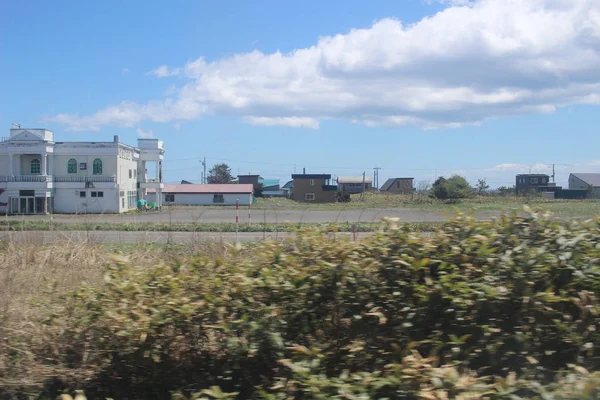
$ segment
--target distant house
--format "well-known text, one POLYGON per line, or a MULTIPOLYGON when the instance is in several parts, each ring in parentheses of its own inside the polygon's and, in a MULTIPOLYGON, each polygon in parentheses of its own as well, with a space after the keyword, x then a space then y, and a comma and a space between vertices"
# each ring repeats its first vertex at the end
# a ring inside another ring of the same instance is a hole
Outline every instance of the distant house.
POLYGON ((599 199, 600 197, 600 173, 571 173, 569 177, 569 189, 577 189, 586 190, 589 197, 599 199))
MULTIPOLYGON (((240 205, 247 205, 252 203, 253 199, 253 185, 249 184, 165 184, 162 193, 162 203, 165 205, 235 205, 237 199, 240 205)), ((155 201, 156 197, 155 191, 149 192, 146 199, 150 202, 155 201)))
POLYGON ((407 195, 408 194, 413 194, 414 190, 413 184, 414 178, 389 178, 383 185, 380 190, 382 192, 388 193, 403 194, 407 195))
POLYGON ((242 184, 248 184, 257 185, 259 182, 260 176, 258 175, 249 174, 247 175, 239 175, 237 176, 238 180, 237 183, 242 184))
POLYGON ((324 203, 331 203, 336 201, 338 189, 336 185, 330 185, 331 174, 292 174, 293 185, 292 200, 299 202, 324 203))
POLYGON ((279 179, 267 179, 259 178, 258 183, 262 184, 263 186, 263 191, 276 191, 280 190, 280 183, 279 179))
POLYGON ((562 188, 556 186, 554 183, 550 183, 549 179, 549 175, 543 174, 517 174, 516 177, 516 183, 515 188, 517 194, 524 194, 531 191, 554 192, 562 188))
POLYGON ((281 190, 286 193, 286 197, 291 198, 291 196, 293 193, 293 180, 291 180, 289 181, 281 187, 281 190))
POLYGON ((372 189, 372 179, 369 177, 365 177, 363 182, 363 175, 358 177, 337 177, 338 189, 339 191, 347 193, 361 193, 367 190, 372 189))

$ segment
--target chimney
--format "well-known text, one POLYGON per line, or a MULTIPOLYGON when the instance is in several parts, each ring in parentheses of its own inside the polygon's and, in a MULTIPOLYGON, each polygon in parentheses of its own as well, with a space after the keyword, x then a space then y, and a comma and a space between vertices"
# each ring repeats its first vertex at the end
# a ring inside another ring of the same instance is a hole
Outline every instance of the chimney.
POLYGON ((303 169, 303 174, 306 174, 305 167, 303 169))
POLYGON ((114 135, 114 141, 115 143, 119 143, 119 135, 114 135))

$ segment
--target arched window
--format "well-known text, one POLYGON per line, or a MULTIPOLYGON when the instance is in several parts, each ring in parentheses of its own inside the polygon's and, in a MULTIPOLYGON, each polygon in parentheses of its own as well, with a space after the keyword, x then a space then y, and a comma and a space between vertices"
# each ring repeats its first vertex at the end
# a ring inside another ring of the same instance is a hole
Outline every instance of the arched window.
POLYGON ((101 175, 102 173, 102 160, 97 158, 93 160, 93 174, 96 175, 101 175))
POLYGON ((77 173, 77 163, 76 159, 72 158, 68 160, 68 172, 69 174, 73 173, 77 173))
POLYGON ((30 174, 40 174, 41 172, 41 167, 40 160, 36 158, 35 158, 31 160, 30 165, 30 174))

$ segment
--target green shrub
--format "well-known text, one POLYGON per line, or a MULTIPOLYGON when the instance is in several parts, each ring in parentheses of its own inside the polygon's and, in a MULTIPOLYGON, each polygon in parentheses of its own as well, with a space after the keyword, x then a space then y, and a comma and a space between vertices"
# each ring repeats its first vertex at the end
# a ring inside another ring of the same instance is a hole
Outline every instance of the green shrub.
MULTIPOLYGON (((528 218, 505 216, 496 221, 478 222, 464 215, 452 221, 431 237, 423 237, 389 219, 384 231, 360 242, 325 240, 320 230, 306 231, 286 244, 266 243, 255 249, 255 257, 239 257, 230 262, 214 259, 195 258, 170 264, 136 266, 121 258, 106 268, 105 287, 82 286, 76 293, 65 296, 60 310, 47 317, 45 346, 36 346, 36 370, 61 381, 57 388, 84 388, 90 398, 167 398, 177 391, 181 397, 209 398, 326 399, 448 399, 596 398, 600 380, 596 372, 600 364, 600 325, 598 296, 600 289, 600 221, 566 223, 533 213, 528 218)), ((5 361, 7 369, 19 367, 19 354, 5 361)))

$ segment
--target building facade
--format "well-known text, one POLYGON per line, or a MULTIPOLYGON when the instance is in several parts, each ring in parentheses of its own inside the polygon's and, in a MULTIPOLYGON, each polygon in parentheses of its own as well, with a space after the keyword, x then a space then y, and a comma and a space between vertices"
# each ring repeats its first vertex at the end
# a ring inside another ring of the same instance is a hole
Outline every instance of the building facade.
POLYGON ((361 193, 372 189, 372 178, 368 177, 337 177, 338 190, 345 193, 361 193))
POLYGON ((600 173, 571 173, 568 180, 569 189, 574 189, 585 190, 589 198, 593 198, 600 199, 600 173))
POLYGON ((331 174, 292 174, 293 186, 293 191, 291 197, 294 201, 300 202, 321 203, 329 203, 336 202, 338 190, 336 185, 330 185, 331 174))
POLYGON ((550 179, 549 175, 545 174, 517 174, 516 177, 516 182, 515 189, 517 194, 525 194, 532 191, 540 191, 547 192, 559 190, 561 188, 557 188, 555 184, 550 183, 550 179))
POLYGON ((380 189, 381 193, 382 192, 407 195, 414 193, 414 188, 413 184, 414 178, 389 178, 380 189))
MULTIPOLYGON (((253 184, 165 184, 161 194, 161 202, 165 205, 235 205, 237 200, 239 205, 248 205, 253 203, 253 184)), ((147 197, 147 201, 157 201, 158 198, 154 190, 150 190, 147 197)))
POLYGON ((120 213, 136 208, 137 199, 145 197, 149 188, 160 190, 162 186, 162 163, 164 152, 162 141, 155 139, 139 139, 137 148, 120 142, 117 135, 112 142, 54 142, 54 132, 44 129, 25 129, 19 127, 10 129, 10 136, 0 140, 0 213, 25 214, 66 213, 70 214, 87 213, 120 213), (151 163, 155 165, 154 171, 147 171, 151 163))

